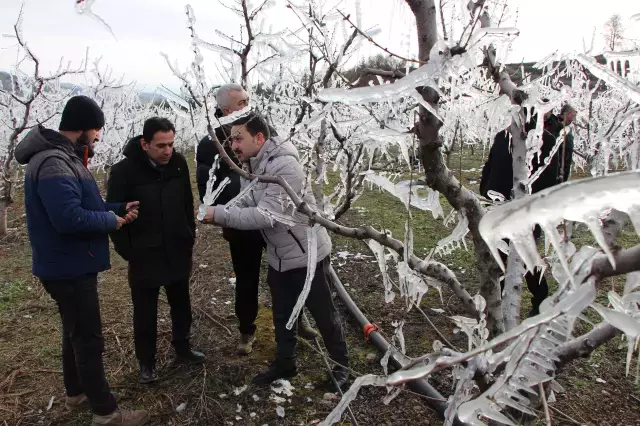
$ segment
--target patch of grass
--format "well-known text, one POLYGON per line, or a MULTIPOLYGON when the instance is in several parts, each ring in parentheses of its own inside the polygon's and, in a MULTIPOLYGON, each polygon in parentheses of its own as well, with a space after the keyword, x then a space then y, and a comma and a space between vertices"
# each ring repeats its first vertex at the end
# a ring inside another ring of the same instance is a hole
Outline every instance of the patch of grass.
POLYGON ((11 281, 0 281, 0 313, 12 305, 18 300, 26 293, 27 281, 25 280, 15 280, 11 281))

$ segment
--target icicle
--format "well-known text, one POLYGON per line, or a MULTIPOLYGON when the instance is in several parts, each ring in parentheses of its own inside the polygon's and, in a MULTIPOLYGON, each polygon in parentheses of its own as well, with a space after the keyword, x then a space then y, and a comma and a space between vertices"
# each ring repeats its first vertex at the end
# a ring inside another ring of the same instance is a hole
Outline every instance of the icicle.
POLYGON ((272 228, 276 222, 280 223, 288 227, 293 227, 302 224, 297 221, 291 216, 286 215, 278 212, 272 211, 267 210, 259 206, 257 209, 259 213, 266 217, 270 220, 272 228))
POLYGON ((345 392, 341 400, 335 408, 331 412, 318 426, 330 426, 341 420, 342 415, 350 403, 356 398, 359 391, 362 386, 384 386, 386 385, 384 377, 368 374, 363 376, 357 377, 347 392, 345 392))
POLYGON ((84 15, 95 20, 105 28, 114 38, 117 42, 117 38, 111 27, 106 23, 103 18, 96 14, 92 11, 92 7, 96 0, 76 0, 75 4, 76 10, 78 14, 84 15))
POLYGON ((291 330, 296 323, 299 315, 305 303, 311 289, 312 282, 314 278, 317 261, 317 234, 320 224, 316 224, 312 227, 307 228, 307 272, 304 285, 286 325, 287 330, 291 330))
POLYGON ((225 211, 229 211, 229 209, 238 205, 244 198, 250 194, 254 186, 260 181, 256 178, 243 188, 239 194, 231 200, 225 205, 225 211))
POLYGON ((377 260, 382 276, 383 280, 383 284, 385 292, 385 302, 389 303, 393 301, 395 297, 395 293, 393 291, 393 285, 390 280, 388 275, 385 256, 385 247, 380 244, 374 240, 368 240, 367 243, 377 260))
POLYGON ((541 224, 547 228, 565 219, 587 223, 604 251, 610 251, 603 237, 600 226, 591 218, 598 217, 601 211, 607 208, 615 208, 630 215, 632 220, 640 214, 640 209, 637 201, 640 197, 640 171, 631 171, 566 183, 552 187, 530 196, 524 197, 496 207, 483 216, 479 226, 480 233, 487 243, 497 262, 504 268, 498 252, 497 241, 506 238, 511 240, 530 270, 537 265, 542 266, 542 261, 537 251, 530 231, 536 224, 541 224))
POLYGON ((469 231, 468 226, 468 220, 465 215, 461 213, 459 221, 456 227, 451 234, 443 239, 439 240, 435 250, 441 256, 448 255, 452 253, 456 248, 460 248, 460 243, 464 243, 465 250, 467 249, 466 245, 465 238, 469 231))

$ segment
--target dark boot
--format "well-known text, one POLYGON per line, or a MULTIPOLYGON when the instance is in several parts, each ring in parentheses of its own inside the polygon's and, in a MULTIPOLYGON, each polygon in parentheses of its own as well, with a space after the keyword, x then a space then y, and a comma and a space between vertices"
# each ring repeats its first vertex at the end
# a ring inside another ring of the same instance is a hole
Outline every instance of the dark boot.
POLYGON ((158 381, 157 368, 156 370, 155 362, 151 362, 149 363, 140 363, 139 383, 144 384, 149 384, 158 381))
MULTIPOLYGON (((343 392, 346 391, 347 386, 349 381, 349 370, 346 368, 341 366, 337 366, 332 369, 333 378, 334 377, 337 384, 343 392)), ((333 392, 338 392, 336 384, 329 375, 325 384, 325 388, 330 390, 333 392)))
POLYGON ((279 362, 276 360, 271 363, 268 369, 256 375, 252 380, 252 384, 259 386, 265 386, 279 379, 286 379, 294 377, 298 374, 295 362, 279 362))
POLYGON ((192 349, 187 349, 189 350, 176 351, 176 357, 173 364, 191 364, 189 365, 199 364, 203 363, 206 359, 206 357, 202 352, 196 351, 192 349))

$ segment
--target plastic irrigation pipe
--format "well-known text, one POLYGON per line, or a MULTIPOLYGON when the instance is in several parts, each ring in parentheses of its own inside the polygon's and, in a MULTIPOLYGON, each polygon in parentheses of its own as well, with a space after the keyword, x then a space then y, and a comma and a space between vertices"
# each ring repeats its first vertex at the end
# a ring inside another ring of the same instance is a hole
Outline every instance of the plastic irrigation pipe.
MULTIPOLYGON (((413 391, 428 397, 427 404, 437 411, 439 415, 443 418, 448 405, 444 396, 443 396, 424 379, 407 382, 409 386, 413 391)), ((371 323, 368 320, 357 306, 346 290, 332 266, 329 269, 336 292, 347 308, 350 313, 356 320, 362 328, 371 323)), ((389 346, 388 342, 384 339, 380 333, 374 330, 370 332, 369 339, 380 352, 386 352, 389 346)), ((399 368, 411 361, 409 357, 404 356, 396 351, 392 351, 390 360, 395 366, 399 368)), ((455 418, 454 425, 461 426, 466 425, 455 418)))

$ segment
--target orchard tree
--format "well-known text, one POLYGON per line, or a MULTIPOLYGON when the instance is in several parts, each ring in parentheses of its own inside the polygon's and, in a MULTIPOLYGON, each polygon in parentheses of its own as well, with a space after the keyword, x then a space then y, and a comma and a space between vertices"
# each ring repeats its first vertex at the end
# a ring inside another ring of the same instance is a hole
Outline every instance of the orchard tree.
MULTIPOLYGON (((473 318, 453 320, 469 337, 469 351, 462 353, 434 343, 434 352, 408 362, 400 370, 386 376, 360 376, 325 422, 335 422, 362 385, 399 386, 445 369, 454 369, 458 380, 446 414, 448 424, 456 418, 475 425, 484 417, 509 424, 514 422, 502 412, 508 407, 529 415, 533 401, 519 396, 519 392, 532 392, 544 400, 545 394, 542 384, 551 380, 557 368, 613 338, 619 328, 628 336, 630 354, 639 336, 636 276, 630 276, 624 293, 614 297, 613 310, 594 304, 596 282, 605 277, 633 271, 637 266, 637 248, 612 253, 604 234, 615 240, 616 230, 602 229, 599 217, 607 226, 626 214, 633 220, 638 215, 630 201, 637 196, 637 171, 563 185, 529 196, 531 182, 540 172, 530 177, 532 159, 541 151, 542 120, 527 134, 523 124, 531 118, 524 108, 534 108, 541 117, 589 85, 559 86, 561 73, 579 81, 584 67, 631 103, 637 105, 639 92, 583 53, 551 58, 537 65, 543 70, 543 77, 517 88, 502 67, 509 43, 519 32, 514 28, 497 28, 490 25, 496 10, 487 4, 470 2, 467 9, 456 11, 462 25, 450 24, 447 41, 438 36, 435 5, 431 1, 406 0, 415 17, 419 43, 418 68, 396 81, 370 87, 324 87, 306 92, 311 115, 300 123, 309 128, 340 115, 380 138, 384 147, 393 136, 418 140, 426 183, 433 192, 442 194, 459 215, 457 238, 463 238, 469 228, 480 273, 480 294, 472 297, 447 267, 436 261, 418 259, 412 252, 412 233, 409 220, 404 243, 368 226, 350 228, 334 223, 324 209, 315 209, 304 203, 282 178, 252 175, 237 168, 237 172, 254 181, 278 183, 287 195, 291 215, 265 211, 272 220, 288 224, 306 217, 312 237, 316 224, 345 236, 367 240, 377 257, 384 279, 385 300, 392 301, 394 288, 388 274, 395 262, 401 296, 407 300, 407 306, 416 306, 430 286, 449 285, 473 318), (467 92, 486 97, 486 110, 478 117, 491 117, 486 134, 509 128, 514 161, 514 201, 492 207, 488 214, 478 197, 457 180, 444 161, 440 131, 446 128, 447 117, 458 118, 475 109, 461 100, 467 92), (548 263, 561 287, 547 299, 540 314, 521 323, 519 307, 522 294, 522 274, 548 263), (575 248, 567 233, 560 234, 555 226, 566 219, 585 222, 605 253, 590 247, 575 248), (579 314, 590 305, 606 320, 584 336, 570 337, 579 314), (555 252, 545 260, 538 254, 530 232, 535 223, 541 225, 555 252), (501 239, 511 240, 503 301, 499 283, 502 265, 497 251, 506 250, 501 239), (402 114, 396 109, 401 99, 411 98, 402 114), (405 133, 393 128, 394 123, 410 123, 405 133), (386 252, 392 254, 392 265, 387 265, 386 252), (395 120, 381 119, 379 114, 387 114, 395 120), (415 122, 410 119, 414 110, 417 116, 415 122)), ((407 191, 380 175, 370 175, 369 179, 403 200, 409 211, 412 205, 410 185, 407 191)), ((341 14, 357 34, 366 34, 345 14, 341 14)), ((313 3, 308 8, 298 7, 297 11, 311 10, 305 19, 312 22, 313 3)), ((611 119, 614 127, 625 125, 619 116, 611 119)), ((252 190, 250 184, 239 197, 245 196, 252 190)), ((560 137, 552 151, 556 152, 561 143, 560 137)), ((311 73, 305 82, 315 84, 311 73)), ((222 149, 224 160, 234 167, 222 149)), ((212 142, 219 144, 211 130, 212 142)), ((301 72, 292 65, 291 73, 301 72)))
POLYGON ((614 14, 605 22, 604 27, 604 37, 606 45, 610 51, 615 51, 621 47, 622 42, 624 38, 624 33, 625 29, 622 23, 622 17, 618 14, 614 14))
POLYGON ((58 70, 45 78, 41 72, 39 59, 29 47, 22 31, 22 23, 23 15, 21 9, 16 23, 13 28, 18 54, 18 58, 14 67, 10 69, 9 76, 10 82, 8 87, 0 87, 0 236, 7 235, 7 209, 13 201, 14 190, 19 181, 19 171, 14 157, 15 149, 22 135, 35 126, 45 124, 54 119, 61 111, 61 107, 72 93, 61 88, 59 79, 66 75, 83 73, 86 65, 86 60, 76 69, 71 68, 70 64, 66 64, 61 60, 58 70), (25 67, 30 70, 24 72, 25 67))

